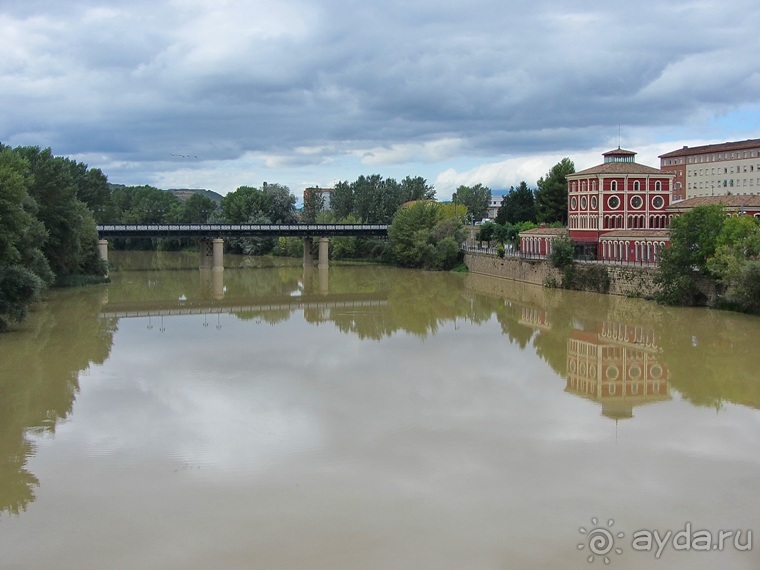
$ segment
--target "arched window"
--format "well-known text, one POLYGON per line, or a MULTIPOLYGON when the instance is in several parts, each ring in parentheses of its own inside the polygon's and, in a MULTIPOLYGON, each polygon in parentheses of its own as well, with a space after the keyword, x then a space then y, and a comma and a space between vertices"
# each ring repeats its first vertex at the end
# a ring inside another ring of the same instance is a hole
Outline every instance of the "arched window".
POLYGON ((662 188, 661 181, 660 182, 659 180, 655 182, 655 190, 657 191, 661 191, 662 188))
POLYGON ((635 191, 639 191, 640 189, 640 185, 639 181, 634 181, 633 186, 633 190, 635 191))
POLYGON ((613 180, 612 182, 611 180, 611 186, 610 186, 612 191, 617 191, 617 181, 613 180))

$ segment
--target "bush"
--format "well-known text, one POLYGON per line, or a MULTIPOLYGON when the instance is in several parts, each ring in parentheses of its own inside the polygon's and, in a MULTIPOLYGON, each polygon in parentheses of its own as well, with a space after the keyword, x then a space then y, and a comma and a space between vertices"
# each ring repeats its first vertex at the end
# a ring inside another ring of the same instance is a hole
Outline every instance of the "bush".
POLYGON ((552 266, 558 269, 564 269, 573 265, 574 261, 574 247, 572 242, 569 237, 563 236, 558 238, 553 239, 551 251, 548 255, 548 259, 552 266))
POLYGON ((38 299, 45 287, 43 280, 31 271, 21 266, 16 265, 0 268, 0 331, 6 330, 11 322, 21 322, 27 315, 29 305, 38 299))

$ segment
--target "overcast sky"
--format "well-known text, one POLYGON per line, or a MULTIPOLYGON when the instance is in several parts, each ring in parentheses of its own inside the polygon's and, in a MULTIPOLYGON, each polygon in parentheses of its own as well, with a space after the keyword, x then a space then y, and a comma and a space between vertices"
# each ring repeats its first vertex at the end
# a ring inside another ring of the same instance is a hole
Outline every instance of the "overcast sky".
POLYGON ((565 155, 580 169, 601 163, 600 153, 619 146, 639 152, 638 162, 659 167, 658 155, 684 146, 760 137, 760 4, 755 0, 592 2, 585 0, 404 0, 286 0, 270 1, 240 0, 3 0, 0 11, 3 56, 0 61, 0 142, 11 145, 37 145, 102 169, 113 183, 205 188, 224 194, 242 185, 260 186, 263 181, 287 184, 300 199, 304 186, 327 186, 368 173, 387 177, 424 176, 443 200, 459 185, 481 183, 498 190, 524 180, 531 185, 565 155))

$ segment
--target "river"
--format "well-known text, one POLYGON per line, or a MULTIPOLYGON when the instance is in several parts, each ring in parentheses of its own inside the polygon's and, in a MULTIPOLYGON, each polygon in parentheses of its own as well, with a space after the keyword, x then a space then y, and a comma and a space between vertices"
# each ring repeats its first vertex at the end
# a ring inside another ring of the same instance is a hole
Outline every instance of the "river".
POLYGON ((425 272, 383 266, 334 264, 327 270, 304 271, 299 261, 225 256, 225 272, 200 272, 193 254, 112 252, 111 284, 51 292, 18 330, 0 336, 0 568, 113 569, 505 569, 610 567, 619 568, 760 568, 760 518, 760 317, 703 309, 667 308, 643 300, 555 290, 481 276, 425 272))

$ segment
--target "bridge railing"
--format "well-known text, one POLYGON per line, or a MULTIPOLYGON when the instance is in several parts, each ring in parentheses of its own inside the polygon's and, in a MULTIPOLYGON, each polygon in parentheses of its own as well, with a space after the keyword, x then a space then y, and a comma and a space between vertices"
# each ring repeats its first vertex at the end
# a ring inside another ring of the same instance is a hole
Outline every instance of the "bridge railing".
POLYGON ((385 224, 319 224, 315 223, 301 224, 237 224, 222 223, 218 224, 103 224, 97 227, 100 237, 155 237, 176 236, 199 237, 221 237, 255 235, 294 235, 307 237, 311 235, 317 236, 362 234, 385 235, 389 226, 385 224))

